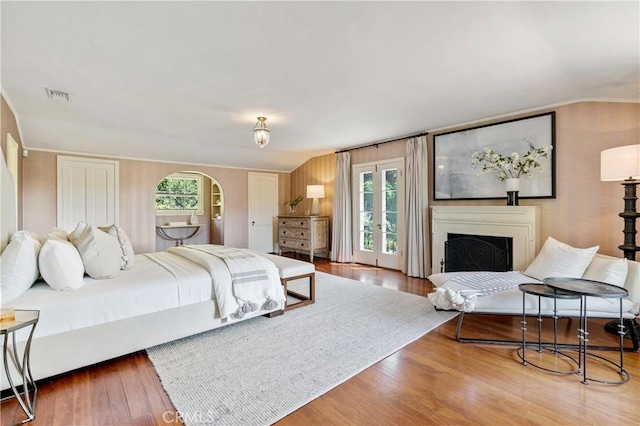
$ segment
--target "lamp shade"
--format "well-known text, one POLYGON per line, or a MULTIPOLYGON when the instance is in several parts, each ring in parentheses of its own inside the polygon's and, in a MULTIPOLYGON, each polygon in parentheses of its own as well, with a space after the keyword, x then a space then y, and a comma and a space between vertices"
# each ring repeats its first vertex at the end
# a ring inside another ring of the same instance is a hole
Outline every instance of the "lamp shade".
POLYGON ((601 181, 621 181, 631 179, 640 179, 640 144, 636 145, 629 145, 605 150, 601 152, 601 181))
POLYGON ((322 185, 307 185, 307 198, 323 198, 325 197, 324 186, 322 185))

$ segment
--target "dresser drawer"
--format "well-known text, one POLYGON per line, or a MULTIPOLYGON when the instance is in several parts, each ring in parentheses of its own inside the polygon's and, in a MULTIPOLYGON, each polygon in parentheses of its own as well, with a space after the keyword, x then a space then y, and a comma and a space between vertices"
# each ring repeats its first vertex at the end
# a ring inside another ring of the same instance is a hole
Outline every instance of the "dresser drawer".
POLYGON ((280 228, 301 228, 310 229, 310 222, 308 218, 280 218, 279 223, 280 228))
POLYGON ((309 248, 308 241, 285 238, 280 237, 278 243, 281 248, 286 248, 302 250, 308 250, 309 248))
POLYGON ((292 228, 279 228, 279 238, 292 239, 292 238, 299 239, 308 240, 310 237, 310 229, 292 228))

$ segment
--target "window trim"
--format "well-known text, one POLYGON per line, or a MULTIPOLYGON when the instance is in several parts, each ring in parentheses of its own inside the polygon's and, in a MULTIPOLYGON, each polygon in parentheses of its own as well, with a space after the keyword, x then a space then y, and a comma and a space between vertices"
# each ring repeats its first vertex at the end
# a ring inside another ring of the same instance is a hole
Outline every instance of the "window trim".
MULTIPOLYGON (((204 206, 203 177, 200 173, 178 172, 165 176, 162 180, 170 178, 194 179, 197 181, 198 191, 198 209, 194 210, 193 209, 177 210, 155 210, 157 216, 190 216, 195 211, 196 215, 205 215, 204 206)), ((156 187, 155 195, 157 196, 157 185, 156 187)))

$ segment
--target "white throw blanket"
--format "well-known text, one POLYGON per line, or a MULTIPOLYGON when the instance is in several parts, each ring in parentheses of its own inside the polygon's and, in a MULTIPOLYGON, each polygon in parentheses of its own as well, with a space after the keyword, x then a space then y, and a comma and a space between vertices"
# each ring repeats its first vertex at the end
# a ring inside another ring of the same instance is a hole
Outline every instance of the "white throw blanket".
POLYGON ((531 283, 542 283, 542 282, 515 271, 510 271, 506 272, 481 272, 464 274, 456 276, 448 280, 435 290, 435 292, 428 294, 428 298, 437 308, 447 310, 455 310, 467 312, 472 312, 475 308, 475 299, 480 296, 484 296, 496 293, 513 288, 517 288, 520 284, 531 283))
POLYGON ((267 259, 246 250, 214 245, 187 245, 185 246, 168 248, 167 251, 184 257, 199 264, 207 269, 212 277, 214 292, 222 319, 241 319, 248 313, 259 311, 270 311, 284 307, 285 298, 277 267, 267 259))

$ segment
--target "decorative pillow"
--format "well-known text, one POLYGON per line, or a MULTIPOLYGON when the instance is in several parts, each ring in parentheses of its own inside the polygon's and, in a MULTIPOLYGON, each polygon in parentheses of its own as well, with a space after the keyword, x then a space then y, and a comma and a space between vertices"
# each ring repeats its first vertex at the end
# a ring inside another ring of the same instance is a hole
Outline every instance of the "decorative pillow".
MULTIPOLYGON (((67 235, 68 240, 73 244, 75 245, 75 241, 81 236, 84 231, 89 225, 85 222, 79 222, 75 229, 69 233, 67 235)), ((54 229, 54 233, 58 230, 54 229)))
POLYGON ((80 255, 75 247, 70 242, 54 238, 46 240, 42 247, 39 257, 40 272, 43 278, 51 288, 59 291, 73 289, 77 289, 83 286, 84 268, 80 255))
POLYGON ((60 241, 69 241, 69 235, 65 230, 58 228, 53 228, 52 231, 45 236, 42 242, 43 244, 47 241, 45 240, 54 239, 60 241))
POLYGON ((38 266, 38 255, 41 249, 41 245, 39 241, 31 237, 29 233, 25 231, 20 231, 13 234, 9 243, 3 252, 0 258, 1 278, 1 300, 3 305, 7 304, 26 292, 37 279, 39 275, 38 266))
POLYGON ((549 237, 546 241, 535 259, 524 272, 525 275, 541 280, 548 277, 558 277, 581 278, 598 250, 599 246, 583 249, 575 248, 549 237))
POLYGON ((81 256, 84 268, 88 275, 95 279, 102 279, 113 278, 119 274, 121 253, 120 247, 116 238, 100 230, 96 227, 87 225, 78 237, 75 230, 70 236, 74 245, 77 249, 81 256))
POLYGON ((599 255, 595 255, 585 272, 582 278, 590 280, 597 281, 623 287, 625 284, 628 272, 628 262, 626 258, 616 258, 606 257, 599 255))
POLYGON ((135 258, 135 254, 131 243, 127 235, 122 228, 116 225, 113 225, 108 227, 99 227, 99 229, 115 237, 116 237, 120 247, 121 253, 120 269, 123 270, 129 269, 134 263, 135 258))

